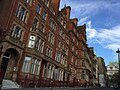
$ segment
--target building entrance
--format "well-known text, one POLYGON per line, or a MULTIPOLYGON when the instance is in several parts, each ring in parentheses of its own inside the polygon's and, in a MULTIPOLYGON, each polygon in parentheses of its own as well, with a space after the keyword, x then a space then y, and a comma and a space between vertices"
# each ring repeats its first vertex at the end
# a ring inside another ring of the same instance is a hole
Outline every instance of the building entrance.
POLYGON ((18 51, 12 48, 10 48, 6 50, 2 58, 2 61, 0 67, 0 81, 1 83, 3 79, 7 79, 12 80, 13 78, 13 74, 16 74, 14 72, 16 71, 18 59, 18 55, 19 55, 18 51))

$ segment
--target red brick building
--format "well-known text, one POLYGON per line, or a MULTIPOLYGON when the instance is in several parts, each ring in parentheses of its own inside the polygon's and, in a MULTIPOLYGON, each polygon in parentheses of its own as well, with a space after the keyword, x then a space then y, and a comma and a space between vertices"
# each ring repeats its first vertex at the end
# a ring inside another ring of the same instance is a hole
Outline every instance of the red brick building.
POLYGON ((89 82, 90 75, 91 69, 90 67, 91 63, 89 58, 85 59, 84 52, 84 51, 88 51, 83 48, 87 48, 86 39, 86 29, 85 25, 81 26, 77 26, 77 22, 78 22, 77 18, 71 19, 70 18, 70 13, 71 9, 70 6, 65 7, 59 11, 59 8, 60 0, 5 0, 1 0, 0 3, 0 66, 1 66, 0 70, 1 76, 0 75, 1 80, 4 79, 8 79, 12 80, 16 82, 22 86, 33 87, 37 87, 44 86, 42 87, 57 86, 77 86, 83 83, 89 82), (86 75, 85 77, 83 76, 86 75))

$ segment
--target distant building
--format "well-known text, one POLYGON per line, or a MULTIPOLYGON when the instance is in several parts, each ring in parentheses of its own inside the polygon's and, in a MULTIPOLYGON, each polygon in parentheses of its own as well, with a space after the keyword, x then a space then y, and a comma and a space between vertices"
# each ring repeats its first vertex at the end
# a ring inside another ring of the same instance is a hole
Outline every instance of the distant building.
POLYGON ((98 65, 97 56, 95 54, 93 61, 93 85, 98 85, 98 71, 99 73, 98 69, 98 65))
POLYGON ((114 84, 111 80, 112 75, 115 75, 113 74, 118 73, 119 69, 118 64, 113 63, 109 63, 106 67, 107 68, 107 72, 108 80, 109 81, 108 84, 110 86, 114 84))
POLYGON ((99 77, 98 75, 99 79, 100 80, 98 80, 100 85, 102 86, 100 87, 106 87, 107 79, 107 71, 104 60, 102 57, 98 57, 97 61, 98 59, 98 73, 99 77))
POLYGON ((118 65, 114 64, 111 64, 107 65, 107 74, 108 76, 112 75, 116 73, 118 73, 119 69, 118 65))

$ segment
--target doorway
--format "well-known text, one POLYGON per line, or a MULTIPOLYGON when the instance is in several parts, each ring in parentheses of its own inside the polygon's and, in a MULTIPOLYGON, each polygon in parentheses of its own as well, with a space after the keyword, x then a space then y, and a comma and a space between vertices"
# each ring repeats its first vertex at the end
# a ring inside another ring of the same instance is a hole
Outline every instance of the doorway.
POLYGON ((17 50, 12 48, 10 48, 6 50, 3 56, 0 68, 0 74, 1 74, 0 78, 1 80, 6 79, 10 79, 8 80, 12 79, 13 73, 15 71, 14 68, 17 67, 18 57, 19 54, 17 50))

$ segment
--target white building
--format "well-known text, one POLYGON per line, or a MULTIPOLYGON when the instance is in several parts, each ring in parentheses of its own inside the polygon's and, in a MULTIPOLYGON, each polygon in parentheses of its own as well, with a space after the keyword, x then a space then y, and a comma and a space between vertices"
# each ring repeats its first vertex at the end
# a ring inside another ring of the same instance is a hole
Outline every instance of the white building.
POLYGON ((118 72, 119 69, 117 65, 112 65, 114 64, 110 65, 107 65, 107 75, 109 75, 107 76, 112 75, 118 72))
MULTIPOLYGON (((115 74, 116 73, 118 73, 119 69, 118 65, 116 64, 110 64, 106 66, 107 70, 107 74, 109 79, 111 79, 111 76, 115 74)), ((112 82, 108 82, 109 87, 110 86, 114 84, 112 82)))

